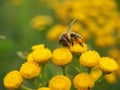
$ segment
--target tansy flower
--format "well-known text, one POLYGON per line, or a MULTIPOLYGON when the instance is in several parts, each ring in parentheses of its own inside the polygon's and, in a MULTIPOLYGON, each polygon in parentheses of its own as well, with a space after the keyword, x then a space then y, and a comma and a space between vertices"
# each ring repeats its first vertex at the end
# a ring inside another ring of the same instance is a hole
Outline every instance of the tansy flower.
POLYGON ((44 44, 40 44, 32 46, 32 50, 42 49, 46 47, 45 46, 44 44))
POLYGON ((80 63, 84 66, 88 67, 92 67, 98 64, 100 58, 99 54, 95 51, 90 51, 92 50, 88 51, 87 51, 83 53, 82 54, 80 57, 80 63))
POLYGON ((78 43, 76 42, 75 41, 73 46, 70 46, 70 51, 74 53, 79 55, 80 54, 86 51, 87 49, 87 45, 83 43, 83 46, 82 46, 78 43))
POLYGON ((76 75, 74 79, 73 83, 76 89, 77 88, 79 90, 89 90, 94 87, 94 79, 91 77, 92 76, 86 73, 82 73, 77 75, 76 75))
POLYGON ((65 76, 59 75, 58 75, 54 77, 50 80, 49 84, 49 88, 52 90, 70 90, 71 84, 71 82, 69 78, 65 76))
POLYGON ((52 90, 50 88, 46 87, 42 87, 38 89, 36 90, 52 90))
POLYGON ((20 72, 23 77, 27 79, 32 79, 38 76, 41 70, 41 67, 37 64, 28 62, 23 64, 22 65, 20 68, 20 72))
POLYGON ((113 72, 118 69, 118 64, 114 59, 107 57, 102 57, 99 61, 99 65, 100 69, 101 69, 106 72, 113 72))
POLYGON ((31 26, 34 28, 38 30, 40 30, 45 29, 43 28, 47 25, 50 25, 52 22, 52 18, 49 16, 41 15, 39 15, 35 17, 31 20, 31 26))
POLYGON ((47 61, 48 61, 48 60, 51 56, 51 52, 48 48, 44 48, 42 49, 38 49, 33 51, 32 55, 35 62, 44 63, 47 61))
POLYGON ((54 64, 59 65, 65 65, 71 62, 72 60, 72 55, 68 48, 57 48, 59 49, 55 49, 53 52, 52 59, 51 59, 54 64))
POLYGON ((4 81, 3 79, 4 83, 3 81, 5 87, 8 89, 12 90, 15 89, 19 88, 19 87, 23 81, 23 79, 20 73, 21 72, 19 72, 16 70, 10 72, 4 77, 4 81))
POLYGON ((102 70, 97 67, 96 67, 92 68, 92 69, 90 73, 91 76, 93 77, 94 81, 98 80, 102 74, 102 70))
POLYGON ((117 78, 115 74, 116 73, 110 73, 112 74, 105 75, 105 80, 112 84, 115 84, 117 80, 117 78))

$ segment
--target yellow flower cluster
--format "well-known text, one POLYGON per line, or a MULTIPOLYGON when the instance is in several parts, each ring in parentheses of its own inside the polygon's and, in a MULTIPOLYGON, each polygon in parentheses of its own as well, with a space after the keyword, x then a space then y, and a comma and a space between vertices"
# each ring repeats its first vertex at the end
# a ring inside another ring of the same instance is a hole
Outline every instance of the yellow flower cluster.
MULTIPOLYGON (((57 75, 53 77, 52 78, 49 82, 48 87, 45 87, 44 84, 44 80, 42 84, 43 85, 41 88, 37 87, 38 90, 70 90, 71 88, 71 80, 66 76, 65 75, 67 74, 64 74, 66 71, 64 70, 66 65, 72 62, 72 60, 74 53, 79 54, 77 55, 81 57, 78 60, 81 65, 89 69, 90 70, 88 73, 84 72, 79 73, 75 76, 73 77, 74 79, 73 81, 74 87, 78 89, 79 90, 85 90, 92 89, 97 81, 98 81, 105 71, 106 74, 105 75, 109 73, 112 73, 118 69, 118 64, 114 59, 107 57, 100 57, 99 53, 95 51, 89 50, 87 50, 87 45, 83 43, 83 46, 82 46, 76 42, 74 42, 73 46, 68 47, 64 47, 58 48, 53 50, 53 54, 47 47, 46 49, 44 44, 41 44, 32 46, 32 52, 29 53, 27 57, 27 62, 23 63, 21 66, 19 71, 12 71, 5 76, 4 81, 4 86, 9 89, 16 89, 20 87, 23 81, 23 78, 28 79, 34 79, 34 81, 36 77, 40 75, 40 71, 41 72, 42 78, 43 81, 45 76, 44 73, 45 73, 44 70, 43 65, 45 65, 50 58, 53 64, 64 67, 63 70, 63 72, 64 75, 57 75), (41 66, 42 64, 42 68, 41 66)), ((110 76, 106 76, 106 79, 107 80, 112 83, 113 82, 115 82, 115 77, 113 77, 109 79, 107 77, 109 77, 110 76)))
POLYGON ((29 79, 33 79, 37 77, 37 75, 38 77, 41 71, 41 67, 40 65, 47 62, 50 58, 52 54, 51 55, 51 51, 47 48, 45 48, 44 44, 40 44, 38 45, 34 45, 32 48, 33 51, 29 54, 28 54, 27 58, 27 62, 26 62, 23 64, 22 65, 20 68, 20 71, 12 71, 5 76, 4 81, 4 86, 9 89, 15 89, 19 88, 22 82, 23 82, 23 78, 29 79))
POLYGON ((77 17, 77 22, 78 20, 79 24, 76 22, 74 25, 73 31, 78 33, 82 35, 85 39, 90 39, 94 37, 93 42, 91 43, 93 43, 97 46, 101 48, 103 48, 113 46, 118 44, 118 40, 120 40, 120 26, 119 19, 120 21, 119 13, 116 1, 114 0, 70 0, 72 1, 66 0, 50 0, 52 1, 46 0, 46 2, 49 6, 49 7, 53 9, 56 15, 56 17, 62 21, 61 25, 59 24, 57 24, 51 28, 47 34, 48 39, 53 40, 58 40, 59 35, 65 30, 67 29, 63 28, 67 25, 68 27, 68 22, 71 22, 68 20, 72 20, 77 17), (62 26, 64 27, 61 27, 62 26), (114 34, 115 33, 117 34, 114 34))

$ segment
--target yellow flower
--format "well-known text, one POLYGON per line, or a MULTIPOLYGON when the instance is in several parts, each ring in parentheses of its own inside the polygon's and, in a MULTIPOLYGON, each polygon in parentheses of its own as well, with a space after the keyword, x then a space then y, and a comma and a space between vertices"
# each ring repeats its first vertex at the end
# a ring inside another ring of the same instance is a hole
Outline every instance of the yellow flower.
POLYGON ((59 49, 55 49, 53 52, 52 59, 51 59, 54 64, 59 65, 65 65, 71 62, 72 60, 72 55, 68 48, 57 48, 59 49))
POLYGON ((49 84, 49 88, 52 90, 70 90, 71 84, 71 82, 69 78, 65 76, 59 75, 58 75, 54 77, 50 80, 49 84))
POLYGON ((87 50, 87 45, 83 43, 83 45, 82 47, 79 43, 75 42, 74 41, 74 45, 70 47, 70 51, 76 54, 80 54, 79 55, 87 50))
POLYGON ((46 47, 45 46, 44 44, 40 44, 32 46, 32 50, 42 49, 46 47))
POLYGON ((30 55, 29 53, 27 57, 27 62, 34 62, 33 56, 31 51, 30 55))
POLYGON ((20 71, 19 73, 17 70, 15 70, 10 72, 4 77, 4 81, 3 79, 4 83, 3 81, 5 87, 11 90, 19 88, 20 84, 21 85, 23 81, 22 75, 21 77, 20 71))
POLYGON ((117 78, 115 74, 113 73, 109 74, 105 76, 106 81, 107 81, 112 84, 115 84, 117 80, 117 78))
POLYGON ((47 61, 48 61, 48 58, 49 60, 51 56, 51 52, 48 48, 44 48, 42 49, 38 49, 33 51, 32 55, 35 62, 44 63, 47 61))
POLYGON ((94 81, 98 80, 102 74, 102 70, 97 67, 96 67, 92 68, 92 69, 90 73, 91 76, 93 77, 94 81))
POLYGON ((48 39, 54 41, 54 40, 58 40, 59 36, 67 29, 67 27, 62 25, 56 25, 52 28, 50 28, 52 29, 48 31, 47 36, 48 39))
POLYGON ((50 88, 46 87, 42 87, 38 89, 36 90, 52 90, 50 88))
POLYGON ((20 68, 20 72, 23 77, 27 79, 32 79, 38 76, 41 70, 41 67, 37 64, 28 62, 23 64, 22 65, 20 68))
POLYGON ((94 80, 89 74, 85 73, 81 73, 81 74, 76 75, 74 79, 73 83, 76 89, 77 88, 79 90, 86 90, 90 89, 94 87, 94 80))
POLYGON ((32 19, 30 23, 31 23, 32 27, 38 30, 42 30, 46 25, 50 25, 52 22, 52 18, 49 16, 41 15, 37 15, 39 16, 36 16, 32 19))
POLYGON ((98 64, 100 58, 99 54, 95 51, 90 51, 92 50, 88 51, 87 51, 83 53, 82 54, 80 58, 80 63, 84 66, 88 67, 92 67, 98 64))
POLYGON ((107 57, 102 57, 99 62, 99 65, 100 69, 101 69, 106 72, 113 72, 118 69, 118 64, 114 59, 107 57))

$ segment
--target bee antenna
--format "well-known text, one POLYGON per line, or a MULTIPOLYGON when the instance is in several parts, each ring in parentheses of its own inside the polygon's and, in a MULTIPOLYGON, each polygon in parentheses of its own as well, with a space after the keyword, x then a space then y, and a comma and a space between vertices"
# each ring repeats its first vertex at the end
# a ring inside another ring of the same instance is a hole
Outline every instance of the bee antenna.
POLYGON ((73 27, 73 25, 77 18, 73 19, 68 28, 66 32, 66 33, 70 32, 72 27, 73 27))

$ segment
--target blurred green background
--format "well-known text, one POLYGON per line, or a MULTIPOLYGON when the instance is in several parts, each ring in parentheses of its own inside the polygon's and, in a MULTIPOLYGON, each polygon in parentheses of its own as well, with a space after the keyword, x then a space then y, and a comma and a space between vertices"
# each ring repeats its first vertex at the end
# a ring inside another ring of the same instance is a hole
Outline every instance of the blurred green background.
MULTIPOLYGON (((17 69, 18 71, 19 69, 19 68, 24 61, 18 54, 18 52, 23 52, 21 53, 30 52, 31 50, 31 46, 34 45, 38 44, 43 43, 49 48, 52 50, 57 47, 59 47, 58 40, 53 40, 55 41, 49 40, 46 36, 47 32, 56 24, 64 23, 68 26, 70 22, 73 18, 70 17, 70 21, 67 17, 64 21, 64 18, 60 19, 62 18, 59 19, 59 16, 56 15, 55 10, 55 5, 57 1, 64 2, 64 0, 0 0, 0 90, 5 90, 5 89, 3 85, 3 78, 9 71, 17 69), (51 20, 50 24, 46 25, 46 24, 38 28, 39 27, 35 27, 31 25, 31 21, 35 16, 39 16, 38 15, 50 16, 51 20), (40 29, 39 28, 42 28, 42 30, 40 29)), ((120 81, 118 77, 116 84, 111 84, 105 81, 103 81, 94 88, 94 90, 120 90, 120 81)), ((86 39, 86 43, 93 49, 97 50, 102 56, 107 55, 107 50, 111 48, 111 46, 108 48, 109 47, 100 48, 95 46, 93 42, 94 38, 97 38, 94 36, 90 35, 90 39, 86 39)), ((116 3, 117 7, 117 11, 118 15, 120 15, 119 11, 120 7, 119 8, 120 2, 120 0, 108 0, 109 3, 109 1, 113 1, 116 3)), ((120 43, 116 43, 118 44, 114 44, 112 47, 114 47, 120 48, 120 43)), ((64 11, 64 7, 60 6, 58 7, 62 7, 59 9, 64 11)), ((74 0, 66 0, 66 1, 70 2, 74 0)), ((98 2, 101 1, 99 0, 98 0, 98 2)), ((88 1, 86 0, 85 0, 86 2, 88 1)), ((116 41, 119 42, 120 42, 120 41, 116 41)))

